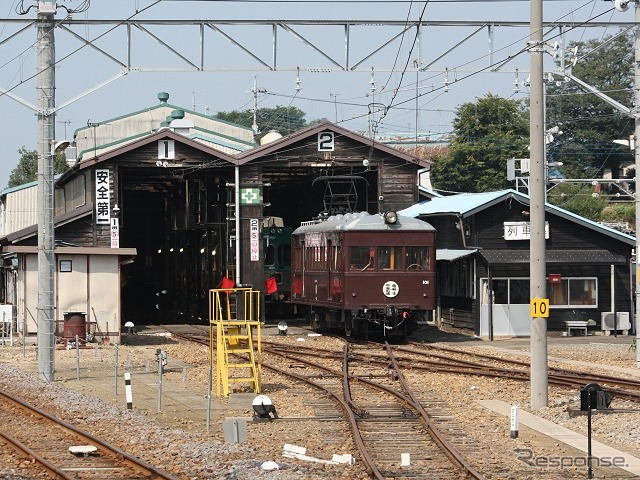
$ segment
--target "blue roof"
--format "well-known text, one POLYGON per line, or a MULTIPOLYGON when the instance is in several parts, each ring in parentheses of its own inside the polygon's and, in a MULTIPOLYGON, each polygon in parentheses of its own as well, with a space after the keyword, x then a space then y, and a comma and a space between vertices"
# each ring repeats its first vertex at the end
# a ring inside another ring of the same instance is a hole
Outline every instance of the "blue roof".
MULTIPOLYGON (((450 214, 465 217, 471 216, 502 201, 511 200, 521 203, 528 207, 530 203, 530 197, 513 189, 507 189, 492 192, 466 193, 430 199, 397 212, 399 214, 413 217, 443 215, 450 214)), ((635 237, 593 221, 546 202, 544 211, 561 217, 620 240, 630 245, 635 245, 635 237)))
MULTIPOLYGON (((38 179, 30 182, 20 185, 12 187, 7 187, 0 191, 0 196, 26 189, 29 188, 38 186, 38 179)), ((59 179, 62 175, 61 173, 54 175, 54 180, 59 179)))
POLYGON ((451 213, 466 216, 474 214, 476 211, 485 209, 506 198, 509 198, 512 193, 526 197, 528 206, 529 201, 529 197, 511 189, 498 191, 477 193, 465 193, 435 198, 412 206, 398 212, 400 214, 410 216, 441 214, 451 213))

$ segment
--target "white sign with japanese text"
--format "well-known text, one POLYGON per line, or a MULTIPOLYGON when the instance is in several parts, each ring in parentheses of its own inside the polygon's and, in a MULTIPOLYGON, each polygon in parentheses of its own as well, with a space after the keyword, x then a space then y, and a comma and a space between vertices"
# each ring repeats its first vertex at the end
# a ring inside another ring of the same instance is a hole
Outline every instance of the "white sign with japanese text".
POLYGON ((250 235, 251 257, 251 261, 259 261, 259 244, 260 240, 259 223, 259 219, 250 219, 250 235))
MULTIPOLYGON (((504 236, 505 240, 530 240, 531 236, 530 222, 504 222, 504 236)), ((549 226, 548 222, 545 222, 545 239, 549 239, 549 226)))
POLYGON ((119 248, 119 222, 118 218, 111 218, 111 248, 119 248))
POLYGON ((110 225, 110 173, 109 169, 96 169, 95 174, 95 197, 96 219, 96 224, 103 224, 110 225))

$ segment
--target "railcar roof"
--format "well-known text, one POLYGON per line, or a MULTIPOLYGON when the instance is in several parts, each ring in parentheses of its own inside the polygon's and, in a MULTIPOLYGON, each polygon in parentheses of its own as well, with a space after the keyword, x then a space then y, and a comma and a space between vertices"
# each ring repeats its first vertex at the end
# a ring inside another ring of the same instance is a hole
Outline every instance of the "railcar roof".
POLYGON ((392 225, 386 224, 381 214, 370 214, 367 212, 361 212, 357 213, 350 213, 331 216, 326 220, 322 222, 310 225, 305 225, 297 228, 293 234, 338 231, 383 231, 390 230, 434 232, 435 228, 431 224, 413 217, 398 215, 398 220, 396 224, 392 225))

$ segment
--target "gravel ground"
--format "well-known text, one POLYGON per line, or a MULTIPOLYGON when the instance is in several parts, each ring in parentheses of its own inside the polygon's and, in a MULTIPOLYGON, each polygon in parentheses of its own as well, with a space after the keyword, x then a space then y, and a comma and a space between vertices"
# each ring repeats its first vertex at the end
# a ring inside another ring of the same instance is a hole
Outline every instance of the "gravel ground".
MULTIPOLYGON (((217 422, 209 434, 203 430, 202 423, 175 415, 167 416, 153 415, 154 405, 141 406, 140 410, 128 411, 112 398, 93 396, 99 393, 87 383, 75 390, 67 388, 75 374, 75 351, 60 350, 56 351, 56 382, 49 384, 36 379, 35 347, 28 347, 24 355, 22 346, 0 347, 0 388, 6 389, 38 406, 114 443, 124 450, 173 474, 181 480, 220 479, 369 479, 358 462, 354 465, 327 465, 283 458, 282 449, 285 443, 307 446, 307 455, 330 459, 330 453, 350 453, 357 457, 355 449, 347 441, 340 452, 319 428, 318 422, 281 422, 249 424, 247 441, 241 444, 225 443, 217 422), (280 470, 266 471, 260 467, 268 460, 277 462, 280 470)), ((518 405, 525 411, 530 411, 528 384, 480 377, 462 377, 456 375, 407 373, 419 396, 441 401, 441 405, 467 433, 471 443, 461 448, 472 464, 492 479, 559 479, 586 478, 585 454, 522 426, 518 439, 511 439, 509 419, 492 413, 478 404, 477 400, 495 399, 518 405), (563 466, 531 466, 524 462, 525 458, 547 461, 563 461, 563 466)), ((563 363, 557 365, 611 373, 611 366, 635 368, 635 354, 627 344, 611 344, 595 341, 589 344, 549 346, 549 356, 578 361, 590 360, 591 367, 580 367, 563 363)), ((640 457, 640 415, 636 413, 594 414, 592 423, 593 439, 640 457)), ((305 398, 304 390, 265 370, 263 374, 264 393, 273 399, 281 416, 304 416, 310 414, 305 398)), ((169 356, 190 365, 185 387, 200 393, 207 384, 209 353, 208 348, 163 341, 160 346, 169 356)), ((569 417, 567 407, 579 407, 579 392, 549 387, 549 407, 532 412, 539 416, 586 435, 586 416, 569 417)), ((158 338, 149 337, 119 348, 119 362, 140 366, 153 365, 158 338)), ((83 356, 83 368, 104 372, 105 379, 112 375, 113 347, 105 346, 94 354, 83 356)), ((456 348, 482 352, 493 351, 497 357, 527 358, 527 345, 510 346, 508 350, 491 350, 486 341, 466 344, 455 343, 456 348)), ((27 465, 16 460, 9 464, 6 455, 0 465, 0 477, 15 480, 31 478, 26 472, 27 465)), ((621 479, 636 477, 615 467, 595 467, 595 478, 621 479)), ((317 337, 306 341, 306 345, 339 348, 342 344, 333 338, 317 337)), ((272 336, 268 339, 295 344, 299 336, 272 336)), ((613 407, 637 409, 637 405, 614 399, 613 407)), ((167 372, 167 381, 179 382, 183 372, 167 372)), ((225 400, 213 399, 223 405, 225 400)))

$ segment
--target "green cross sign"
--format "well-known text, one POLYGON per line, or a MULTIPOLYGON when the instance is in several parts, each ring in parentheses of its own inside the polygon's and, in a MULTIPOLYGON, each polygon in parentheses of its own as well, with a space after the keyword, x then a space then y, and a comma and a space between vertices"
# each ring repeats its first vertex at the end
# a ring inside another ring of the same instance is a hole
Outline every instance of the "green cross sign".
POLYGON ((241 188, 240 194, 241 204, 260 204, 260 188, 241 188))

